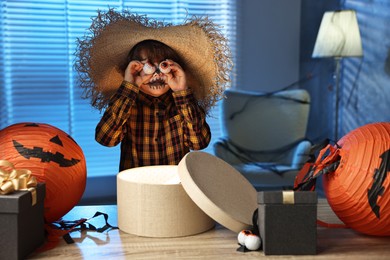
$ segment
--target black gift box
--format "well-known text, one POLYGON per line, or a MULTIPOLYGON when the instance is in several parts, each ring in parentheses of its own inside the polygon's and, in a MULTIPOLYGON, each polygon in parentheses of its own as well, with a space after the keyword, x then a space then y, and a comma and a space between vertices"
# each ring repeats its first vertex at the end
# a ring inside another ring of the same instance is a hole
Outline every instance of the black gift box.
POLYGON ((23 259, 44 243, 45 236, 44 221, 44 208, 45 184, 39 183, 36 188, 36 204, 32 206, 32 193, 29 191, 18 191, 5 195, 0 195, 0 259, 23 259))
POLYGON ((266 191, 258 193, 258 223, 260 235, 262 240, 263 250, 265 255, 311 255, 316 254, 317 240, 317 231, 316 227, 317 213, 317 196, 316 192, 306 191, 266 191))

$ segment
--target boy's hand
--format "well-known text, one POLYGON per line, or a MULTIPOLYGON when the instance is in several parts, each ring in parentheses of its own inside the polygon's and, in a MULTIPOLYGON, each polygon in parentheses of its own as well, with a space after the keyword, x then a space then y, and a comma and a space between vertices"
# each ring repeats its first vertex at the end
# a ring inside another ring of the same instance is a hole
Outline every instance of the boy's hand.
POLYGON ((125 71, 124 78, 124 80, 128 81, 128 82, 137 85, 135 86, 140 86, 141 82, 142 84, 142 79, 140 75, 140 73, 142 70, 144 65, 139 61, 135 60, 132 60, 128 65, 125 71))
POLYGON ((168 74, 164 74, 167 76, 167 83, 172 90, 175 91, 185 90, 187 88, 186 85, 186 77, 185 73, 179 64, 171 60, 167 59, 166 61, 168 65, 171 70, 168 74))

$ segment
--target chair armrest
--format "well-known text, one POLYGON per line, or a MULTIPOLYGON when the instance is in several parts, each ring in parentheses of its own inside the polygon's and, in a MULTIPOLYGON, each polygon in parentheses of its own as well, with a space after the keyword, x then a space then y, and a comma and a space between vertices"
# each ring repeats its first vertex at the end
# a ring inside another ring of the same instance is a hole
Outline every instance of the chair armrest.
POLYGON ((292 147, 279 153, 272 153, 266 154, 247 151, 242 151, 234 145, 224 138, 221 138, 213 144, 214 154, 218 157, 232 165, 246 163, 246 162, 263 163, 276 163, 288 166, 289 164, 291 168, 299 169, 306 163, 309 158, 309 152, 312 146, 311 142, 307 140, 303 140, 298 142, 292 147))
POLYGON ((214 154, 221 159, 232 165, 237 164, 244 163, 237 157, 241 155, 239 151, 232 146, 228 144, 228 141, 222 138, 214 142, 213 146, 214 154))
POLYGON ((302 168, 305 163, 309 160, 310 156, 310 150, 313 144, 309 141, 307 140, 303 140, 296 146, 293 152, 293 156, 291 166, 298 169, 302 168))

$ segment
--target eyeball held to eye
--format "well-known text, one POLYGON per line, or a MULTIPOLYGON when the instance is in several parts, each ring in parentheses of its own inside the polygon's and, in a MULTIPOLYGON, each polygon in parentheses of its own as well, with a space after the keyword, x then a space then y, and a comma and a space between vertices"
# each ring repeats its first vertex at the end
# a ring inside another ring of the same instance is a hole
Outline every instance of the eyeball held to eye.
POLYGON ((171 69, 167 61, 164 61, 159 64, 159 69, 162 73, 167 74, 171 71, 171 69))
POLYGON ((148 74, 153 74, 156 70, 157 69, 153 66, 148 63, 150 62, 148 62, 144 64, 143 69, 144 73, 150 75, 148 74))

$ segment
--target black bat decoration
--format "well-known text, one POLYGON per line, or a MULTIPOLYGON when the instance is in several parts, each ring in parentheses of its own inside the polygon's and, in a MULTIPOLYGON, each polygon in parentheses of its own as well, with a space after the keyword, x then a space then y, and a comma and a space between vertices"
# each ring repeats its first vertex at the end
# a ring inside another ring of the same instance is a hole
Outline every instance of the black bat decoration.
POLYGON ((380 218, 380 208, 377 204, 377 202, 378 196, 382 196, 385 190, 384 186, 382 186, 384 182, 387 177, 387 174, 390 170, 390 148, 379 157, 383 159, 382 160, 381 163, 378 169, 375 169, 374 176, 374 181, 370 189, 368 189, 368 198, 369 204, 372 210, 378 219, 380 218))
POLYGON ((64 155, 58 152, 54 153, 43 151, 43 148, 40 147, 26 148, 21 144, 13 139, 14 148, 15 147, 19 154, 26 158, 27 159, 33 158, 37 158, 41 159, 41 162, 53 162, 58 163, 60 167, 68 167, 73 166, 80 162, 80 160, 72 158, 71 160, 67 159, 64 158, 64 155))

